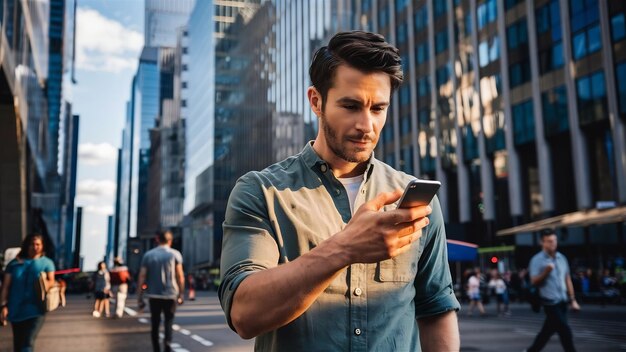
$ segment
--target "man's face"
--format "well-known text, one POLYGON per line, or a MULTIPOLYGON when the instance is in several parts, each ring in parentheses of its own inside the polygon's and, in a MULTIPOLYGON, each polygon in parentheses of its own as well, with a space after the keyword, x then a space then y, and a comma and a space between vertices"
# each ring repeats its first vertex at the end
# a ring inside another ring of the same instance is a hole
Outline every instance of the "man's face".
POLYGON ((556 234, 551 234, 553 235, 544 236, 542 239, 542 249, 548 253, 555 253, 557 248, 557 238, 556 234))
POLYGON ((337 157, 351 163, 361 163, 367 161, 371 156, 379 138, 380 132, 385 123, 391 92, 391 84, 390 77, 384 73, 364 73, 347 65, 342 65, 337 68, 332 88, 329 89, 324 110, 319 112, 320 120, 320 132, 328 149, 337 157))

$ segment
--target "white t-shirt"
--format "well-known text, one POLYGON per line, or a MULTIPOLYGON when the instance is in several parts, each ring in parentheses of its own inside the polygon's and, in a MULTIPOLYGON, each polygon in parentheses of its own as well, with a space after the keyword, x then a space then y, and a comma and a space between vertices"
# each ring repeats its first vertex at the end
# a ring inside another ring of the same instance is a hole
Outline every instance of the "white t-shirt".
POLYGON ((498 279, 491 279, 488 285, 491 288, 495 289, 495 293, 497 294, 501 294, 505 293, 506 289, 506 283, 500 278, 498 279))
POLYGON ((356 197, 358 193, 360 187, 364 179, 364 174, 362 174, 357 176, 348 178, 337 178, 343 185, 346 190, 348 195, 351 212, 353 215, 355 211, 354 206, 356 197))
POLYGON ((472 295, 479 294, 480 282, 480 280, 474 275, 469 278, 468 287, 468 295, 472 295))

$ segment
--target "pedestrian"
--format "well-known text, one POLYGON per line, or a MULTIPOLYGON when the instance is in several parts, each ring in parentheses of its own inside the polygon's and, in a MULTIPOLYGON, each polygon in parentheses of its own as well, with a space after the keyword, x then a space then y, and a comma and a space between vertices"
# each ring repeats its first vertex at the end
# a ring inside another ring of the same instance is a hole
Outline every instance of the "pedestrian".
POLYGON ((567 258, 561 253, 557 251, 557 236, 553 230, 547 229, 541 232, 541 240, 542 250, 531 259, 529 269, 532 284, 539 288, 539 292, 546 317, 543 326, 528 351, 540 351, 546 344, 555 332, 559 334, 561 343, 565 351, 575 351, 571 329, 568 324, 567 317, 568 303, 573 310, 577 311, 581 309, 577 303, 571 277, 567 258))
POLYGON ((160 351, 159 338, 159 329, 161 321, 161 314, 164 314, 164 351, 171 352, 172 334, 172 328, 176 307, 183 303, 184 289, 184 276, 182 264, 182 256, 179 251, 171 248, 173 237, 171 231, 157 232, 158 247, 147 251, 142 259, 138 280, 138 304, 141 309, 144 305, 143 298, 143 284, 147 283, 147 291, 146 295, 149 299, 149 304, 151 315, 151 338, 154 352, 160 351))
POLYGON ((491 274, 491 278, 488 284, 489 288, 494 291, 496 296, 497 306, 497 313, 499 316, 503 315, 510 316, 509 305, 509 300, 507 284, 506 283, 500 274, 499 271, 494 269, 491 274))
POLYGON ((36 338, 45 320, 45 310, 39 293, 36 289, 41 273, 45 273, 45 286, 46 290, 53 286, 55 281, 54 273, 55 269, 54 263, 46 255, 46 246, 43 236, 37 233, 33 233, 26 236, 22 242, 20 252, 7 266, 4 275, 2 290, 0 296, 0 325, 6 325, 7 320, 11 322, 13 333, 13 351, 33 351, 36 338))
POLYGON ((187 281, 189 289, 188 294, 188 299, 191 301, 195 301, 195 294, 196 296, 195 287, 195 280, 193 275, 192 274, 188 274, 187 277, 187 281))
POLYGON ((395 170, 374 157, 373 151, 386 120, 392 94, 402 82, 403 76, 399 51, 378 34, 359 31, 339 33, 315 53, 309 71, 312 84, 307 91, 309 105, 320 123, 316 140, 306 144, 302 152, 259 172, 250 172, 239 179, 231 193, 225 214, 219 297, 229 325, 244 339, 256 337, 255 349, 261 351, 343 351, 388 350, 407 351, 424 350, 459 350, 459 338, 456 312, 459 308, 448 264, 444 223, 439 201, 436 196, 429 205, 398 209, 397 204, 404 188, 414 177, 395 170))
POLYGON ((474 269, 473 275, 470 276, 468 283, 467 293, 470 301, 470 305, 467 314, 469 316, 471 316, 475 307, 477 307, 482 317, 486 315, 484 307, 482 303, 482 297, 480 288, 481 276, 481 271, 478 267, 474 269))
POLYGON ((128 292, 128 284, 131 278, 129 272, 128 267, 123 264, 123 259, 120 257, 116 257, 114 260, 114 266, 110 273, 111 279, 112 291, 115 295, 116 299, 115 317, 122 318, 124 312, 125 304, 128 292))
POLYGON ((94 309, 92 313, 93 317, 99 318, 104 313, 107 318, 110 317, 110 302, 109 302, 111 286, 110 276, 105 261, 98 262, 98 270, 94 274, 93 278, 94 284, 94 292, 95 298, 94 309))

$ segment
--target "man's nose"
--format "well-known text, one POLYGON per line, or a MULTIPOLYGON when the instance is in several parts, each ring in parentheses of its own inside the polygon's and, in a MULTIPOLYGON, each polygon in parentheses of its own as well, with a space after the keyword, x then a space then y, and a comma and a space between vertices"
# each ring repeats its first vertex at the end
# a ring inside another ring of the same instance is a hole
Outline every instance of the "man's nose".
POLYGON ((368 111, 370 110, 364 110, 364 112, 360 114, 359 115, 357 119, 356 125, 356 129, 363 133, 369 133, 373 131, 373 117, 371 116, 371 112, 368 111))

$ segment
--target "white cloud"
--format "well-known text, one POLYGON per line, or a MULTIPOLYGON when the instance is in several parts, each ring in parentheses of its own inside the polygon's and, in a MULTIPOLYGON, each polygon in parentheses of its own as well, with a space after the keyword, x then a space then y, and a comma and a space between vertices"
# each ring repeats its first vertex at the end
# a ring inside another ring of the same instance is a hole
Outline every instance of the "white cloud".
POLYGON ((99 203, 98 200, 106 200, 107 203, 115 198, 116 185, 115 182, 108 180, 102 180, 86 179, 78 182, 76 195, 78 199, 90 204, 99 203))
POLYGON ((101 143, 97 144, 91 143, 84 143, 79 145, 78 152, 80 162, 89 165, 99 165, 111 163, 115 163, 118 155, 117 149, 110 144, 106 143, 101 143))
POLYGON ((87 8, 78 8, 77 13, 76 36, 76 63, 78 68, 83 70, 112 72, 116 73, 126 69, 134 69, 137 64, 139 53, 143 45, 143 35, 139 32, 124 27, 121 23, 103 16, 97 11, 87 8))
POLYGON ((92 213, 98 215, 102 215, 106 216, 115 214, 114 213, 114 209, 112 205, 88 205, 83 208, 84 213, 85 212, 92 213))

